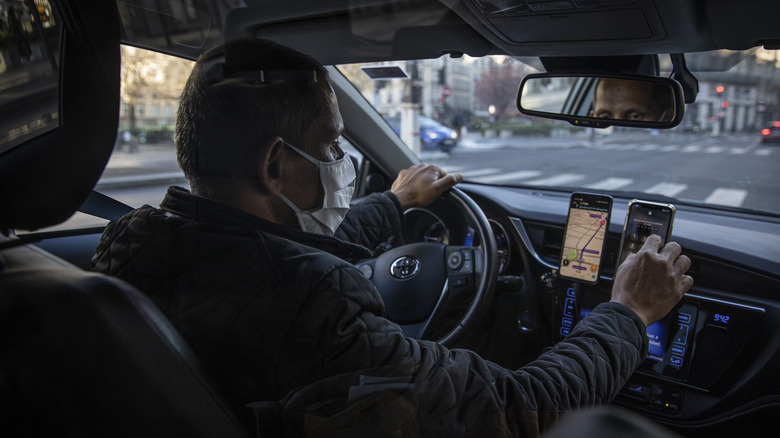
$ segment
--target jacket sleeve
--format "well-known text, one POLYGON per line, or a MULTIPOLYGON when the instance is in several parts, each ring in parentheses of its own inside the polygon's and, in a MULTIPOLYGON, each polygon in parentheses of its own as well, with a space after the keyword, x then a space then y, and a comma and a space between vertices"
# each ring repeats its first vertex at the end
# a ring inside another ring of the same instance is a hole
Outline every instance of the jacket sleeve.
POLYGON ((306 411, 308 420, 333 418, 333 412, 349 412, 358 400, 363 403, 357 411, 345 416, 359 424, 368 423, 364 431, 397 423, 401 429, 410 425, 423 436, 538 436, 564 411, 606 403, 614 397, 647 354, 648 343, 643 323, 633 311, 617 303, 602 303, 574 328, 569 337, 528 365, 516 370, 505 369, 467 350, 449 349, 437 343, 406 338, 399 327, 381 316, 381 301, 353 269, 337 269, 322 282, 315 300, 329 307, 329 311, 305 311, 299 316, 311 324, 325 328, 311 344, 317 365, 316 375, 337 376, 330 387, 326 381, 287 397, 287 412, 306 411), (331 412, 325 415, 294 404, 311 402, 319 406, 336 394, 344 400, 330 404, 331 412), (402 412, 402 420, 386 420, 386 415, 377 417, 376 412, 402 412), (378 401, 379 405, 372 407, 366 400, 378 401), (384 418, 384 425, 376 425, 377 418, 384 418), (395 395, 388 399, 387 390, 395 395), (365 397, 355 399, 354 393, 365 397), (303 395, 312 390, 317 394, 303 395), (365 393, 374 397, 366 399, 365 393))
POLYGON ((369 196, 357 203, 352 205, 344 220, 334 235, 341 239, 373 249, 391 237, 399 233, 402 228, 403 218, 400 204, 396 197, 389 191, 381 193, 376 193, 369 196))

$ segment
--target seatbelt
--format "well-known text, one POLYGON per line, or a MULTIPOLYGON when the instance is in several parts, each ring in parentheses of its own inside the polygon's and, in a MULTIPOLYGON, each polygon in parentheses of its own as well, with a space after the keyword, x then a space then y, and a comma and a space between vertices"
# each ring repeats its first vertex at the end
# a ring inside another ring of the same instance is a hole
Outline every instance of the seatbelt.
MULTIPOLYGON (((92 190, 78 211, 87 214, 109 220, 117 220, 134 209, 134 208, 115 199, 94 190, 92 190)), ((30 233, 17 236, 0 229, 0 236, 8 237, 10 239, 0 241, 0 251, 11 248, 37 242, 48 238, 63 237, 95 233, 101 233, 104 227, 98 227, 84 228, 72 230, 64 230, 30 233)), ((0 268, 2 264, 0 259, 0 268)))
POLYGON ((87 214, 109 220, 117 220, 134 209, 134 208, 115 199, 94 190, 92 190, 83 204, 79 207, 78 211, 87 214))

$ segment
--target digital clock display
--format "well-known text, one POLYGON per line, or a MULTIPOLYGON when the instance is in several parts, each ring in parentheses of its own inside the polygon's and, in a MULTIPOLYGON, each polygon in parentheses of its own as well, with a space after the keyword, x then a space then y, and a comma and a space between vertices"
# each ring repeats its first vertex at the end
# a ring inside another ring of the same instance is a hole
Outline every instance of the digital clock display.
POLYGON ((714 322, 723 325, 727 325, 730 319, 730 315, 718 314, 714 314, 714 322))

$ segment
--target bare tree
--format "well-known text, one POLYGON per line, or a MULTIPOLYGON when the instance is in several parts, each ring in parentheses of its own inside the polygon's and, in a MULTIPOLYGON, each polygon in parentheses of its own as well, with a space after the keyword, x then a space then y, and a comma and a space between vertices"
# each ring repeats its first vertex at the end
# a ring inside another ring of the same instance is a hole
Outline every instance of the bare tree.
POLYGON ((178 99, 185 82, 193 66, 193 62, 188 60, 131 47, 122 46, 121 91, 121 102, 128 106, 128 122, 130 130, 134 130, 138 127, 137 112, 137 105, 142 101, 157 101, 164 102, 178 99))
POLYGON ((475 97, 477 101, 485 107, 493 106, 495 110, 494 114, 498 119, 513 112, 512 110, 516 107, 516 97, 520 82, 523 76, 529 72, 530 68, 520 63, 512 61, 511 59, 507 59, 501 64, 493 62, 490 67, 481 75, 476 84, 475 89, 475 97))

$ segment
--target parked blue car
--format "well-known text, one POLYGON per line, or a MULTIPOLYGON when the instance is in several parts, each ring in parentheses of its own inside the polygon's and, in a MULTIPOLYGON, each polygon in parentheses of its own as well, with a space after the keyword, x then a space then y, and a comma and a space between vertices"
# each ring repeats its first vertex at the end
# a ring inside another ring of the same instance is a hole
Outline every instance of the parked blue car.
MULTIPOLYGON (((419 121, 420 137, 422 141, 422 150, 437 150, 449 152, 457 146, 459 140, 457 134, 454 130, 427 116, 419 116, 419 121)), ((400 135, 400 117, 390 117, 386 119, 395 132, 400 135)))

